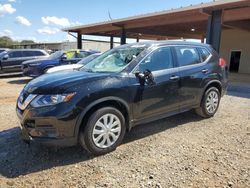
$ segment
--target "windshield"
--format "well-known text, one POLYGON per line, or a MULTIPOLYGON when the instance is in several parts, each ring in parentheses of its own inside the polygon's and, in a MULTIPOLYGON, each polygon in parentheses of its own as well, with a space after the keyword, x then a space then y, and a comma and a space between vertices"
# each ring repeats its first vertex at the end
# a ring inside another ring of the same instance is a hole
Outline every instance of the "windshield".
POLYGON ((87 57, 78 62, 77 64, 85 65, 97 57, 101 55, 99 54, 93 54, 91 55, 90 55, 87 57))
POLYGON ((81 70, 91 72, 119 72, 121 71, 134 59, 146 48, 144 47, 134 47, 130 46, 130 47, 119 48, 115 48, 106 52, 93 60, 83 67, 81 70))
POLYGON ((53 53, 47 58, 50 59, 51 59, 51 60, 60 58, 63 54, 65 52, 61 51, 58 51, 53 53))

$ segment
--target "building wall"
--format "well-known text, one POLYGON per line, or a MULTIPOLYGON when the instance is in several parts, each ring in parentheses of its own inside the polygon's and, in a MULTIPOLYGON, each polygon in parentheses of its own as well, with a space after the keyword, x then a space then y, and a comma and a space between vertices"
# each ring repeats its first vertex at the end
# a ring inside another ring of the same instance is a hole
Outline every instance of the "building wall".
MULTIPOLYGON (((59 42, 55 43, 37 43, 26 45, 19 45, 14 47, 17 48, 30 48, 47 49, 55 51, 58 50, 64 50, 77 49, 77 43, 75 42, 59 42)), ((106 51, 110 49, 110 43, 108 42, 101 42, 87 41, 83 41, 82 44, 82 49, 89 49, 98 50, 102 52, 106 51)))
POLYGON ((225 30, 226 29, 222 30, 221 38, 220 51, 220 56, 224 58, 227 62, 228 64, 230 63, 231 51, 234 50, 241 51, 241 55, 239 69, 239 73, 246 73, 250 74, 250 32, 237 29, 229 29, 225 30))
MULTIPOLYGON (((101 42, 87 41, 83 41, 82 44, 82 49, 89 49, 98 50, 102 52, 106 51, 110 49, 110 44, 105 42, 101 42)), ((61 46, 61 49, 65 50, 72 49, 76 49, 77 47, 77 43, 75 42, 63 42, 61 46)))

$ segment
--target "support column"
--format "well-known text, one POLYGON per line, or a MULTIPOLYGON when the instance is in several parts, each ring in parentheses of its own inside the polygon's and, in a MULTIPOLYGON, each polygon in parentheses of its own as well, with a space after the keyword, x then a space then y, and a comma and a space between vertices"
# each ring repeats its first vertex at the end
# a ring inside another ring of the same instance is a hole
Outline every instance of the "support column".
POLYGON ((139 36, 137 36, 136 41, 137 42, 139 42, 139 36))
POLYGON ((82 35, 79 33, 77 33, 77 49, 82 49, 82 35))
POLYGON ((110 36, 110 49, 114 48, 113 47, 114 41, 113 40, 113 36, 110 36))
POLYGON ((208 21, 207 30, 206 39, 206 43, 212 45, 215 50, 219 53, 220 45, 221 36, 222 26, 221 21, 222 23, 222 10, 215 10, 217 11, 213 11, 211 15, 209 16, 208 21))
POLYGON ((201 43, 204 43, 205 39, 205 36, 203 34, 201 37, 201 43))
POLYGON ((126 32, 125 28, 122 28, 121 35, 120 43, 121 45, 126 44, 126 32))

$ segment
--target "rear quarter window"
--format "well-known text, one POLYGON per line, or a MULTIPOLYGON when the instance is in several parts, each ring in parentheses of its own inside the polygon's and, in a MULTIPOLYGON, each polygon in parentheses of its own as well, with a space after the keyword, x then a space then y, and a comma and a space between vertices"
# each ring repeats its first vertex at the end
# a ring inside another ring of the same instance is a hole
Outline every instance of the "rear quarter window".
POLYGON ((205 48, 199 48, 200 55, 203 62, 207 60, 208 60, 209 56, 210 58, 211 53, 205 48))

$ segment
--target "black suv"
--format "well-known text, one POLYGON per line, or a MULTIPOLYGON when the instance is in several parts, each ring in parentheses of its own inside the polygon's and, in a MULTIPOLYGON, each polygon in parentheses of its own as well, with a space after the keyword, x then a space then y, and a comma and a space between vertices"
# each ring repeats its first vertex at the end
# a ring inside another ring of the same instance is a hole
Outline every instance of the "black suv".
POLYGON ((41 76, 33 80, 26 85, 18 98, 16 111, 21 123, 23 139, 27 141, 33 141, 49 145, 69 146, 79 143, 90 152, 97 155, 112 151, 121 143, 126 132, 136 125, 148 122, 193 109, 201 116, 207 118, 212 117, 219 107, 220 99, 224 94, 227 86, 227 73, 226 64, 209 45, 194 43, 165 41, 163 42, 149 42, 124 45, 108 51, 104 53, 79 70, 71 71, 64 71, 41 76))
POLYGON ((0 56, 0 72, 20 72, 22 71, 21 66, 22 62, 33 59, 35 59, 49 56, 48 53, 43 50, 37 49, 13 49, 11 50, 7 50, 1 53, 0 56))

